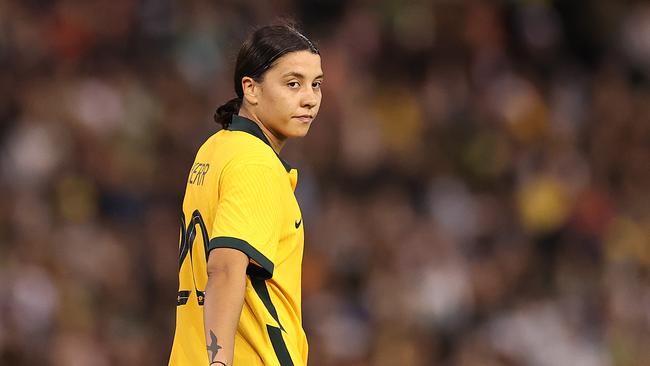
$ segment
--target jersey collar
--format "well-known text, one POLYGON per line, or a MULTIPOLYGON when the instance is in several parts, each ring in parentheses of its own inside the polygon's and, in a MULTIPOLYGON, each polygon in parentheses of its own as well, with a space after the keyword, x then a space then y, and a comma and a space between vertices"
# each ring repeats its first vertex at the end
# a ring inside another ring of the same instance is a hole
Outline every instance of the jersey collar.
MULTIPOLYGON (((266 144, 271 147, 270 143, 259 126, 254 122, 247 118, 237 115, 232 116, 231 124, 227 128, 228 130, 235 131, 242 131, 250 134, 260 139, 266 144)), ((276 155, 283 165, 286 171, 290 172, 292 168, 290 164, 283 159, 276 153, 276 155)))

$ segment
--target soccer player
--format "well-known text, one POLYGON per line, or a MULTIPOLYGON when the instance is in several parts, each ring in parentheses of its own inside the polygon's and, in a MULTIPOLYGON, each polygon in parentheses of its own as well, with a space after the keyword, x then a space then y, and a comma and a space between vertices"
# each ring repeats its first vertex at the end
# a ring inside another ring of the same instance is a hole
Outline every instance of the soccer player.
POLYGON ((305 136, 320 108, 322 75, 320 52, 312 42, 291 25, 275 25, 258 28, 243 44, 237 57, 234 79, 236 97, 217 109, 214 119, 224 127, 213 135, 200 147, 189 173, 181 218, 179 286, 177 302, 176 328, 169 366, 219 365, 223 366, 288 365, 306 365, 308 347, 301 316, 301 267, 303 252, 303 218, 294 194, 298 173, 278 155, 287 139, 305 136))

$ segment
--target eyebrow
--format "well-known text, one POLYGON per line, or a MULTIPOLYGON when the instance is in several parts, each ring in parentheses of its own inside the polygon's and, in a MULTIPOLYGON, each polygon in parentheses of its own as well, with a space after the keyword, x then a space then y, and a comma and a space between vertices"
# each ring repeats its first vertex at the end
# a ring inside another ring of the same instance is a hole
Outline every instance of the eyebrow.
MULTIPOLYGON (((283 78, 289 76, 293 76, 301 79, 305 79, 305 76, 302 74, 297 72, 291 71, 282 75, 283 78)), ((324 76, 322 73, 320 74, 313 79, 316 79, 323 78, 324 76)))

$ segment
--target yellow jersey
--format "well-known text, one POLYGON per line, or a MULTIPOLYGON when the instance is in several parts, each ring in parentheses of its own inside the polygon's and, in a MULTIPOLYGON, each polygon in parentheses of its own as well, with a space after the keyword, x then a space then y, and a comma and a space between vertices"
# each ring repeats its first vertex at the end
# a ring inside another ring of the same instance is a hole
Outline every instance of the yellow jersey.
POLYGON ((238 249, 249 256, 244 303, 235 338, 234 366, 277 365, 307 365, 308 342, 302 326, 301 303, 301 271, 304 243, 304 234, 301 213, 294 192, 297 182, 297 171, 279 157, 271 147, 259 126, 249 119, 235 115, 227 128, 212 135, 200 148, 189 174, 183 204, 179 251, 179 288, 177 302, 176 327, 169 366, 193 366, 208 365, 203 314, 204 291, 207 280, 206 262, 211 249, 223 247, 238 249))

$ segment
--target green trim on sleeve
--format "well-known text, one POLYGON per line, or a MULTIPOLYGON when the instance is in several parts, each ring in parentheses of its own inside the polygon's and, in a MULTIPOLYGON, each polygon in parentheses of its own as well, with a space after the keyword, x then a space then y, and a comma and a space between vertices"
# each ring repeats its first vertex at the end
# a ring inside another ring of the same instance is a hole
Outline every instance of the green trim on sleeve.
POLYGON ((273 262, 246 241, 232 237, 220 236, 210 240, 207 251, 208 255, 212 249, 219 248, 230 248, 239 250, 245 254, 251 259, 255 261, 260 266, 256 266, 251 263, 247 269, 247 273, 256 275, 265 279, 269 279, 273 276, 274 266, 273 262))

